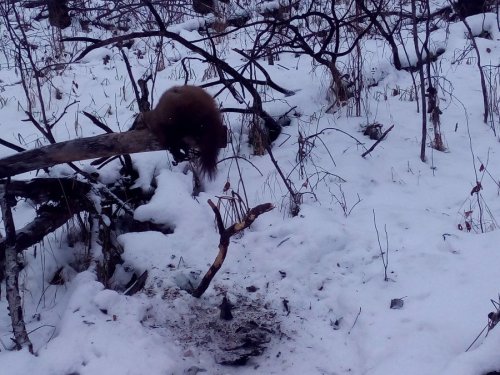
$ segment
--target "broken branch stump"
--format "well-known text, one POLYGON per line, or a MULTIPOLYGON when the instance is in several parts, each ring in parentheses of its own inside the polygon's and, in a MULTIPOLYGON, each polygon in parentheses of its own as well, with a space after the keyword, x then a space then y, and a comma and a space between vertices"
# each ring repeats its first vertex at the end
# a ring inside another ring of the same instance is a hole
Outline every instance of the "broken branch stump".
POLYGON ((221 267, 226 256, 231 237, 247 228, 262 214, 270 211, 275 208, 271 203, 267 203, 259 205, 249 210, 248 212, 241 222, 236 223, 227 228, 224 227, 220 212, 216 205, 209 199, 208 202, 215 214, 219 232, 220 233, 219 252, 215 260, 196 289, 192 293, 193 296, 197 298, 201 297, 208 287, 212 279, 221 267))

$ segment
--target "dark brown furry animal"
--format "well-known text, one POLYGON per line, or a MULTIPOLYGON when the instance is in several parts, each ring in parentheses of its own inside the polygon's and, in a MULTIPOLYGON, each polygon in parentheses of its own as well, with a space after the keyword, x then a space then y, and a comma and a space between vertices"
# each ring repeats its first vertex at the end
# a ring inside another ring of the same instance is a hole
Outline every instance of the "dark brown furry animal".
POLYGON ((163 94, 155 108, 151 111, 142 113, 138 118, 134 127, 138 129, 146 127, 158 137, 160 141, 172 154, 176 162, 184 161, 189 159, 194 150, 197 154, 202 172, 212 179, 215 175, 217 167, 217 160, 219 149, 225 147, 227 143, 227 130, 223 123, 217 104, 211 96, 201 88, 194 86, 187 85, 185 86, 176 86, 169 89, 163 94))

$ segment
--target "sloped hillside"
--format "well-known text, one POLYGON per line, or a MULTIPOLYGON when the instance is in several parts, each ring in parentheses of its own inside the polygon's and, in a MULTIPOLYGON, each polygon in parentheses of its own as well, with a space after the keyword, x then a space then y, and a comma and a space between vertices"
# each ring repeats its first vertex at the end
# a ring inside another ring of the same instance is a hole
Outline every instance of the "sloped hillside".
POLYGON ((500 27, 497 3, 486 1, 480 10, 444 1, 229 1, 188 2, 78 0, 65 2, 12 1, 0 6, 0 130, 0 158, 55 143, 130 129, 145 104, 153 108, 165 89, 186 84, 201 86, 214 98, 228 131, 228 145, 219 152, 215 179, 200 174, 196 159, 176 162, 169 151, 144 152, 95 164, 91 159, 30 170, 2 181, 3 218, 0 258, 9 248, 7 211, 11 208, 17 233, 17 259, 7 264, 7 277, 17 263, 22 312, 13 317, 24 322, 34 353, 14 335, 7 297, 7 283, 2 273, 0 308, 0 370, 11 375, 106 375, 227 374, 482 375, 500 373, 500 329, 495 327, 499 319, 500 209, 500 27), (197 299, 193 293, 222 250, 228 253, 205 292, 197 299), (17 181, 39 181, 49 177, 51 188, 15 188, 17 181), (41 221, 49 230, 38 239, 29 231, 41 221), (235 224, 232 236, 221 242, 221 229, 235 224), (82 194, 68 188, 78 182, 89 189, 82 194), (256 216, 251 209, 263 204, 272 204, 256 216), (34 241, 22 250, 26 235, 34 241))

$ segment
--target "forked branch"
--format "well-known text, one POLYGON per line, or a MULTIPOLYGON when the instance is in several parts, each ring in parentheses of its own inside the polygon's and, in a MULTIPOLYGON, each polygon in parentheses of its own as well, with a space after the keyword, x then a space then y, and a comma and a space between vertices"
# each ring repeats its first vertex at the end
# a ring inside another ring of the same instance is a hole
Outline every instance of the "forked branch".
POLYGON ((196 289, 192 293, 193 296, 197 298, 201 297, 210 284, 215 275, 221 267, 226 257, 231 237, 247 228, 262 214, 270 211, 275 207, 270 203, 262 204, 250 209, 242 221, 235 223, 228 228, 224 228, 222 217, 219 210, 215 204, 209 199, 208 202, 214 212, 220 236, 219 247, 219 252, 215 260, 209 269, 196 289))

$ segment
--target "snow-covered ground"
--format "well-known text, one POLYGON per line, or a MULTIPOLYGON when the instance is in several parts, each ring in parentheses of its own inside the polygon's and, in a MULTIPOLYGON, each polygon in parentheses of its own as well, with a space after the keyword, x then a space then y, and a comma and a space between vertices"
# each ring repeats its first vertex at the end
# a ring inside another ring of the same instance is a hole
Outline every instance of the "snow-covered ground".
MULTIPOLYGON (((144 291, 130 297, 106 288, 96 280, 94 267, 78 274, 71 266, 82 253, 67 244, 68 227, 64 227, 25 254, 26 265, 20 276, 27 327, 36 353, 9 351, 11 330, 3 283, 0 304, 0 370, 10 375, 193 374, 203 370, 208 374, 231 374, 480 375, 500 368, 500 328, 494 328, 468 348, 488 322, 488 313, 497 309, 490 300, 499 301, 500 219, 500 140, 484 122, 480 81, 473 50, 458 62, 455 57, 469 44, 462 23, 434 31, 431 45, 446 49, 435 66, 440 85, 441 126, 447 152, 438 152, 427 146, 428 162, 419 161, 421 118, 409 96, 413 86, 410 73, 393 69, 389 49, 380 39, 363 42, 364 71, 379 83, 366 92, 362 117, 348 116, 349 105, 332 114, 326 113, 326 75, 306 58, 283 54, 278 65, 266 66, 276 83, 297 93, 289 98, 277 93, 264 107, 272 114, 280 114, 295 106, 299 114, 273 145, 274 157, 298 190, 305 193, 299 216, 289 217, 287 191, 268 156, 253 156, 245 140, 240 152, 253 163, 241 162, 242 182, 232 158, 220 163, 218 175, 195 200, 191 197, 192 179, 162 151, 132 156, 141 173, 138 185, 147 189, 153 175, 158 186, 151 201, 135 210, 135 218, 173 225, 175 232, 166 236, 158 232, 126 233, 118 238, 124 249, 124 268, 150 272, 144 291), (198 300, 178 288, 186 279, 205 272, 216 256, 219 238, 207 200, 220 196, 227 180, 234 187, 244 184, 250 207, 270 201, 276 209, 259 217, 244 234, 231 240, 227 259, 206 293, 198 300), (266 331, 269 340, 262 355, 251 358, 245 366, 234 367, 217 364, 217 351, 224 343, 216 338, 224 329, 218 307, 225 294, 234 305, 234 318, 251 320, 266 331), (360 126, 375 122, 395 128, 365 159, 360 155, 374 142, 363 135, 360 126), (304 164, 303 177, 296 166, 299 130, 305 137, 325 130, 304 164), (70 281, 59 287, 47 283, 60 266, 70 281), (480 231, 479 203, 471 191, 480 180, 484 234, 480 231), (390 309, 393 298, 405 302, 401 309, 390 309), (386 256, 388 281, 384 281, 384 263, 381 252, 386 256), (465 221, 473 222, 472 230, 467 232, 465 221)), ((136 109, 126 70, 119 54, 111 48, 96 51, 52 80, 63 93, 64 101, 50 100, 51 112, 57 112, 74 99, 78 101, 55 129, 57 141, 102 133, 77 111, 87 110, 100 115, 113 130, 130 127, 136 109), (102 64, 105 54, 111 55, 110 63, 102 64)), ((11 142, 26 141, 26 147, 35 147, 39 133, 27 122, 18 102, 25 106, 25 97, 16 71, 0 53, 1 137, 11 142)), ((483 65, 500 65, 500 36, 494 13, 469 18, 474 33, 487 28, 493 39, 477 38, 483 65)), ((180 62, 167 62, 167 68, 157 75, 155 98, 166 88, 182 82, 180 62)), ((30 221, 33 210, 28 202, 19 202, 14 212, 18 228, 30 221)), ((248 135, 237 115, 226 116, 226 125, 232 129, 235 142, 248 135)), ((119 164, 110 164, 103 172, 108 180, 115 178, 119 164)), ((228 47, 226 61, 234 67, 242 62, 228 47)), ((236 104, 225 93, 216 99, 226 108, 236 104)), ((206 66, 191 63, 200 84, 206 66)), ((132 59, 138 77, 145 69, 140 60, 132 59)), ((73 172, 61 165, 53 169, 54 176, 73 172)), ((183 38, 199 39, 199 33, 183 29, 183 38)), ((2 146, 1 157, 14 152, 2 146)), ((236 38, 220 42, 229 44, 242 42, 236 38)), ((233 156, 230 147, 219 158, 233 156)), ((187 52, 180 48, 174 52, 182 56, 187 52)))

